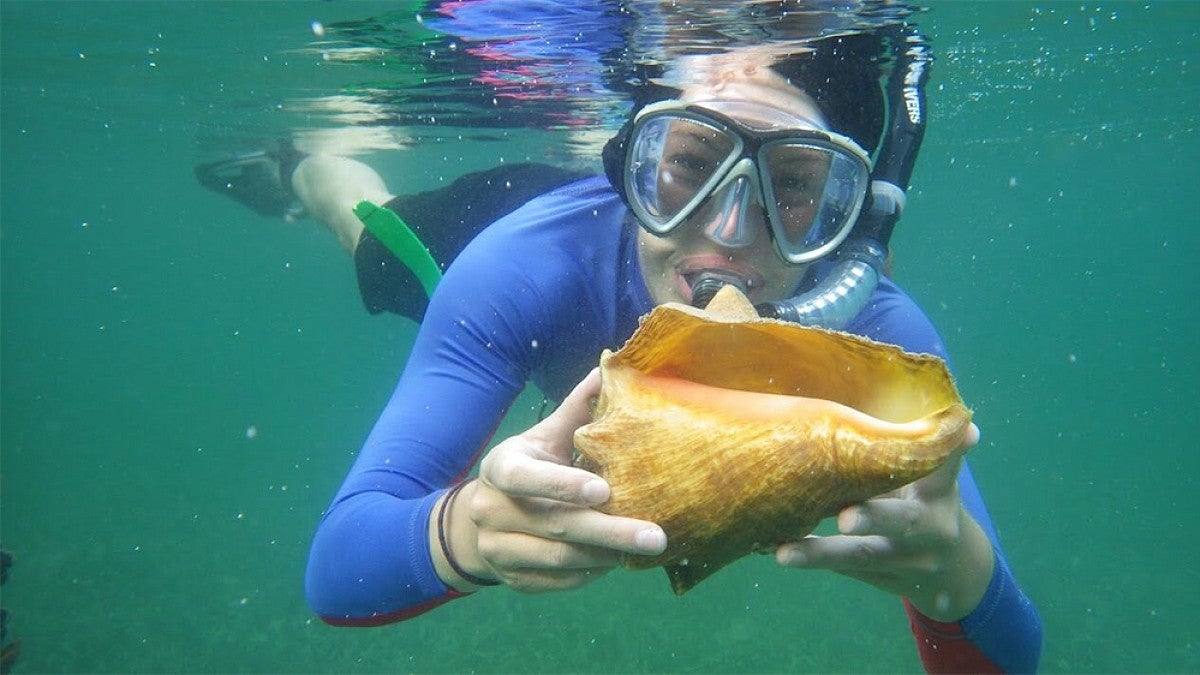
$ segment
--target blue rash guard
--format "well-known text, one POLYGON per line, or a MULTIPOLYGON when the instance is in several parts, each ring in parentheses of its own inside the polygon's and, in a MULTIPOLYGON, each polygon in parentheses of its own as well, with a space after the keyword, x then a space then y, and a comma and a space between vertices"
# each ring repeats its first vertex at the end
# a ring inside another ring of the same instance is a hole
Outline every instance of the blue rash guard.
MULTIPOLYGON (((653 304, 637 263, 635 228, 629 225, 626 208, 602 176, 576 181, 535 199, 489 226, 455 259, 432 298, 400 381, 318 528, 310 553, 305 585, 310 605, 323 620, 333 625, 370 626, 411 618, 462 594, 445 585, 435 573, 426 531, 433 506, 446 488, 460 481, 475 464, 507 410, 528 380, 551 399, 561 401, 595 364, 602 349, 620 347, 653 304)), ((988 513, 966 465, 959 478, 963 504, 991 537, 996 553, 995 574, 979 607, 964 619, 950 624, 934 622, 908 606, 912 629, 927 670, 1034 671, 1040 654, 1041 625, 1035 608, 1020 590, 1001 554, 988 513)), ((882 279, 867 307, 847 330, 912 351, 946 356, 940 337, 916 304, 888 279, 882 279)))

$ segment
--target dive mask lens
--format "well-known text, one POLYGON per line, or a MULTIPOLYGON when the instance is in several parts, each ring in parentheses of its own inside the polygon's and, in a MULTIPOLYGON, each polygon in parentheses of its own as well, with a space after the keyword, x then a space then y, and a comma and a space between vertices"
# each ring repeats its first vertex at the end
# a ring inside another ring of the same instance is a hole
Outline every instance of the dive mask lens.
POLYGON ((849 152, 837 144, 816 139, 768 141, 759 152, 759 166, 765 175, 761 181, 764 187, 770 225, 780 255, 788 262, 799 264, 809 262, 827 254, 845 239, 857 218, 869 185, 869 170, 864 153, 849 152))
POLYGON ((742 141, 723 126, 695 117, 679 114, 659 114, 645 117, 636 123, 628 159, 627 194, 632 208, 645 228, 657 234, 666 234, 688 217, 715 188, 728 167, 741 153, 742 141))

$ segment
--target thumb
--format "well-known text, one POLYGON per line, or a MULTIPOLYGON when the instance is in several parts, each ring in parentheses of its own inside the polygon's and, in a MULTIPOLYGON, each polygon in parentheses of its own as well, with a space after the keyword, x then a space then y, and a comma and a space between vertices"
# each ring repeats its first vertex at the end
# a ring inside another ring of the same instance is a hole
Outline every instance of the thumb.
POLYGON ((592 421, 592 401, 599 395, 601 379, 599 369, 593 369, 573 390, 556 410, 543 420, 520 435, 532 445, 553 456, 555 460, 562 464, 571 464, 574 453, 573 435, 577 429, 592 421))
POLYGON ((911 487, 921 499, 932 499, 954 495, 957 489, 957 478, 963 462, 963 455, 959 453, 930 474, 912 483, 911 487))
POLYGON ((960 446, 960 450, 968 450, 977 445, 981 437, 981 433, 979 428, 973 421, 969 426, 965 434, 962 442, 960 446))

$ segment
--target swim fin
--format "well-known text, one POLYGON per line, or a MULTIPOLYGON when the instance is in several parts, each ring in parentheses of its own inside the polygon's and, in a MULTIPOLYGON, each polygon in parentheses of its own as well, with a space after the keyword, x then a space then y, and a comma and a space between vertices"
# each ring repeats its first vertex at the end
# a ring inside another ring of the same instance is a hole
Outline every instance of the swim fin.
POLYGON ((229 159, 197 165, 195 169, 196 178, 204 187, 232 198, 261 215, 271 217, 282 217, 297 212, 296 197, 291 188, 291 175, 297 165, 305 156, 286 140, 282 140, 274 147, 241 154, 229 159))

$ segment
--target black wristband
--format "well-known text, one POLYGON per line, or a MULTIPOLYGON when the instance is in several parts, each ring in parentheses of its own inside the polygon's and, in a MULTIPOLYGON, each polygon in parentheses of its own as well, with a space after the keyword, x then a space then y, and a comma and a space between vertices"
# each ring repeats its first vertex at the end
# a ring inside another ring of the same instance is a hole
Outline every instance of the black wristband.
POLYGON ((495 586, 500 585, 501 581, 486 579, 471 574, 463 569, 457 562, 451 552, 445 532, 445 517, 450 504, 461 490, 469 481, 465 481, 450 489, 445 495, 440 506, 437 518, 437 528, 438 538, 443 555, 448 564, 455 573, 464 580, 476 586, 495 586))

